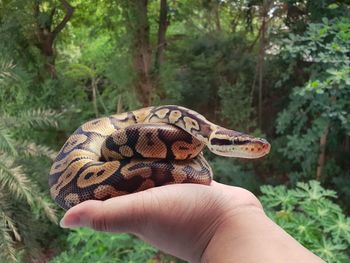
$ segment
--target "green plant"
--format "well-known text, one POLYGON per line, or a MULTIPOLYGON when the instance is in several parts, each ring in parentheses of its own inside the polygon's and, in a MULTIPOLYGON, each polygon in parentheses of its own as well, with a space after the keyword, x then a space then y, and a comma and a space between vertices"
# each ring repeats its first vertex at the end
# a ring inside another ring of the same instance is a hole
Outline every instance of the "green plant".
POLYGON ((288 189, 284 186, 262 186, 261 190, 263 194, 260 199, 266 209, 267 214, 278 224, 302 244, 329 263, 336 262, 349 262, 350 258, 347 253, 350 245, 350 218, 346 216, 340 207, 333 201, 337 196, 335 191, 324 189, 318 181, 311 181, 307 183, 297 183, 296 189, 288 189))
MULTIPOLYGON (((50 110, 33 110, 24 108, 21 112, 17 112, 15 116, 6 112, 6 104, 2 103, 0 109, 0 260, 15 261, 20 253, 24 251, 31 255, 35 254, 39 247, 39 243, 37 239, 38 233, 42 230, 35 225, 35 221, 42 220, 46 217, 55 223, 56 217, 52 204, 42 192, 39 187, 30 177, 31 162, 26 162, 32 158, 43 156, 53 158, 54 154, 48 147, 38 144, 30 139, 29 133, 36 129, 57 125, 57 113, 50 110)), ((11 86, 11 81, 16 81, 17 77, 13 72, 15 66, 11 63, 4 62, 0 64, 0 84, 3 89, 7 85, 11 86)), ((41 169, 42 177, 45 173, 45 170, 41 169)))
POLYGON ((54 258, 50 263, 68 263, 73 262, 77 263, 92 262, 99 262, 103 263, 116 262, 146 262, 150 263, 154 261, 157 251, 156 249, 133 237, 127 234, 118 234, 97 232, 86 228, 83 228, 72 231, 67 238, 69 250, 63 252, 54 258))

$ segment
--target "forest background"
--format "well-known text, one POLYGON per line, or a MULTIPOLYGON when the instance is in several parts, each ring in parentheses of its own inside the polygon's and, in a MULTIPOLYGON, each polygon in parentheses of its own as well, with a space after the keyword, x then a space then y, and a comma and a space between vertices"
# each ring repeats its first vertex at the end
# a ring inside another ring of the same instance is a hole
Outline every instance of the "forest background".
POLYGON ((116 0, 112 1, 54 0, 0 0, 0 262, 181 262, 130 236, 99 233, 84 229, 69 231, 58 228, 57 221, 64 213, 50 199, 47 181, 52 159, 70 134, 83 122, 96 117, 152 105, 175 104, 191 108, 205 115, 208 119, 225 127, 266 138, 272 143, 271 153, 262 159, 252 160, 221 158, 206 152, 217 181, 246 188, 260 197, 269 216, 305 246, 328 262, 349 262, 350 240, 350 101, 350 2, 343 0, 240 0, 116 0))

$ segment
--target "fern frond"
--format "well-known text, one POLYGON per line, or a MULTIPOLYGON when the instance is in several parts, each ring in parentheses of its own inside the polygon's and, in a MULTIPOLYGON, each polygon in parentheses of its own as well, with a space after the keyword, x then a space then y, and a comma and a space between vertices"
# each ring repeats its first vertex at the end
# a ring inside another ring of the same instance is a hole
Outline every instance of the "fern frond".
POLYGON ((16 261, 16 256, 15 252, 14 243, 9 233, 8 228, 3 224, 5 223, 0 221, 0 261, 2 257, 5 261, 6 260, 5 262, 12 261, 16 261))
POLYGON ((54 110, 48 109, 36 109, 32 110, 24 111, 19 114, 18 115, 17 119, 19 123, 19 125, 23 126, 36 127, 42 128, 45 127, 58 127, 58 119, 59 119, 61 115, 62 114, 54 110))
POLYGON ((0 122, 3 127, 7 127, 7 128, 20 126, 20 123, 18 121, 18 117, 12 116, 5 112, 1 112, 0 115, 0 122))
POLYGON ((16 261, 15 254, 14 241, 10 235, 11 231, 14 234, 15 238, 20 237, 14 223, 13 222, 9 216, 7 215, 9 210, 9 203, 6 197, 3 193, 4 193, 3 188, 0 187, 0 262, 2 262, 1 259, 3 259, 7 261, 16 261))
POLYGON ((57 219, 56 210, 51 202, 48 201, 39 196, 35 198, 35 199, 37 203, 41 210, 42 209, 43 209, 45 214, 49 220, 56 224, 57 224, 58 220, 57 219))
POLYGON ((21 166, 17 166, 14 164, 14 160, 2 154, 0 157, 0 183, 1 187, 9 190, 12 194, 18 198, 25 198, 28 204, 32 206, 33 204, 33 197, 36 193, 33 190, 33 183, 28 179, 23 170, 21 166))
MULTIPOLYGON (((12 218, 11 218, 9 214, 12 212, 9 206, 9 202, 8 201, 6 205, 5 202, 1 202, 0 207, 0 219, 2 222, 8 229, 13 235, 15 240, 17 241, 21 241, 22 239, 19 233, 16 225, 12 218)), ((5 199, 6 201, 6 198, 5 199)))
POLYGON ((53 160, 54 160, 57 154, 57 153, 48 147, 43 145, 39 145, 33 142, 25 141, 23 141, 17 145, 17 150, 22 154, 29 156, 36 157, 41 156, 45 156, 53 160))
POLYGON ((4 224, 13 235, 16 241, 21 241, 22 239, 17 228, 16 224, 12 218, 11 219, 11 214, 13 214, 13 208, 9 199, 8 194, 7 196, 5 191, 3 187, 0 187, 0 219, 1 223, 0 224, 4 224))
POLYGON ((0 64, 0 84, 7 83, 5 82, 11 79, 16 79, 16 75, 13 72, 14 67, 15 69, 15 65, 12 60, 10 61, 2 61, 0 64))
POLYGON ((15 141, 11 138, 11 134, 10 130, 6 128, 0 123, 0 152, 2 151, 11 155, 17 156, 17 151, 15 148, 15 141))

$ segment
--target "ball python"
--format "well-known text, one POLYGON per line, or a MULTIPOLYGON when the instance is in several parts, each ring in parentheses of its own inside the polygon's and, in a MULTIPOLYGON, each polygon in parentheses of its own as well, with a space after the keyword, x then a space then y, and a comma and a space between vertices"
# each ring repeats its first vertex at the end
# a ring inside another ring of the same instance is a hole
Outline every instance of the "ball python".
POLYGON ((52 166, 49 176, 49 185, 52 198, 64 209, 68 209, 86 200, 105 200, 112 197, 119 196, 144 190, 153 187, 176 183, 193 183, 209 185, 212 179, 212 170, 202 154, 203 147, 207 146, 211 152, 221 156, 247 158, 260 158, 270 151, 270 144, 264 139, 255 137, 239 132, 221 127, 209 121, 203 116, 192 110, 180 106, 170 105, 149 107, 88 121, 77 129, 68 139, 59 152, 52 166))

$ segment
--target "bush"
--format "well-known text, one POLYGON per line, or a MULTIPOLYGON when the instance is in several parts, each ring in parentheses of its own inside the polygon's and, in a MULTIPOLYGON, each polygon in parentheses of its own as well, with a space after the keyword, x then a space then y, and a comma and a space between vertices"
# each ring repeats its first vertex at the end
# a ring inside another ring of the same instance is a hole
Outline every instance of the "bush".
POLYGON ((72 262, 76 263, 95 262, 106 263, 113 262, 145 262, 149 263, 156 262, 173 262, 168 258, 166 261, 166 256, 159 254, 157 250, 151 246, 132 236, 127 234, 118 234, 97 232, 89 229, 80 228, 72 231, 69 235, 67 239, 69 250, 63 252, 52 260, 51 263, 68 263, 72 262))
POLYGON ((284 186, 261 186, 262 193, 261 200, 265 208, 268 215, 278 224, 303 245, 329 263, 334 262, 349 262, 350 258, 347 253, 350 243, 350 218, 345 215, 342 210, 332 199, 337 198, 335 191, 323 189, 318 181, 311 181, 307 183, 297 183, 297 189, 288 189, 284 186))

